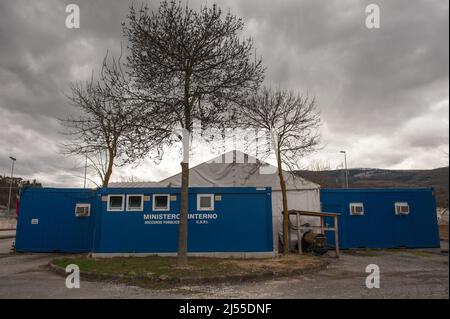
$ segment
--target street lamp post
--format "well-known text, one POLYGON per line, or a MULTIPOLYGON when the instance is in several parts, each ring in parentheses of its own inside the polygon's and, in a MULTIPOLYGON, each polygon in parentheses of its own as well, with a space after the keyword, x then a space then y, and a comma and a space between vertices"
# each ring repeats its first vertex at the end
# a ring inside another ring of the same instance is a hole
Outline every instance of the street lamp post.
POLYGON ((11 156, 9 158, 12 160, 11 175, 9 191, 8 204, 7 208, 7 212, 10 213, 11 203, 12 188, 13 178, 14 168, 14 164, 16 160, 17 159, 11 156))
POLYGON ((345 170, 345 187, 348 189, 349 188, 348 173, 347 160, 346 151, 341 151, 339 152, 344 154, 345 170))
POLYGON ((85 190, 86 186, 87 170, 87 162, 88 158, 87 153, 86 151, 85 161, 84 174, 84 185, 83 187, 85 190))

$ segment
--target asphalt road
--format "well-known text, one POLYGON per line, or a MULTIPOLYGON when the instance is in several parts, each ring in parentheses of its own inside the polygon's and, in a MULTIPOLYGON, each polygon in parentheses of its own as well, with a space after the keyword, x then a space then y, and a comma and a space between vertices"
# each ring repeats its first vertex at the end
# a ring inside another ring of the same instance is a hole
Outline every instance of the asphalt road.
POLYGON ((81 281, 79 289, 68 289, 65 285, 65 278, 55 274, 49 271, 47 265, 50 260, 58 256, 57 254, 18 254, 8 255, 11 239, 7 240, 0 240, 0 298, 71 298, 75 299, 84 298, 176 298, 177 296, 169 290, 167 291, 153 291, 135 287, 105 283, 91 282, 81 281))
POLYGON ((152 290, 117 284, 82 281, 80 289, 66 289, 65 278, 47 271, 46 263, 57 255, 49 254, 22 254, 8 255, 10 240, 0 240, 0 298, 390 298, 449 298, 449 264, 448 253, 444 254, 437 250, 409 250, 375 251, 352 253, 344 253, 340 259, 329 257, 330 265, 327 269, 314 274, 289 278, 281 278, 270 280, 232 284, 220 284, 182 287, 169 290, 152 290), (365 269, 368 264, 377 264, 380 270, 380 288, 368 289, 365 285, 366 274, 365 269))

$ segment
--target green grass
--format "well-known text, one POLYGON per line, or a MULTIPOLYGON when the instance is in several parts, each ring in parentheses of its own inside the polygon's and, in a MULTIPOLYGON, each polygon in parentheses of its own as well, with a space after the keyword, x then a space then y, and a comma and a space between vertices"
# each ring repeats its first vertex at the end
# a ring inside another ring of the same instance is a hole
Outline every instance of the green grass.
POLYGON ((242 278, 249 275, 254 276, 265 276, 269 273, 273 275, 286 275, 319 268, 327 263, 324 260, 313 256, 294 254, 275 258, 259 259, 231 259, 196 257, 189 257, 189 266, 181 268, 177 267, 175 257, 162 257, 158 256, 138 257, 92 258, 80 255, 56 259, 51 262, 55 265, 64 268, 70 264, 77 264, 82 272, 94 274, 93 280, 114 280, 143 287, 156 288, 164 288, 181 280, 186 283, 186 279, 195 282, 217 280, 225 281, 238 278, 242 278))
POLYGON ((66 258, 57 259, 52 262, 59 267, 65 267, 69 264, 75 264, 79 266, 81 271, 86 271, 99 274, 134 276, 154 278, 161 276, 178 277, 210 277, 228 273, 239 274, 244 270, 229 261, 210 258, 190 258, 188 267, 179 269, 176 265, 176 258, 172 257, 166 257, 152 256, 150 257, 128 257, 102 258, 96 259, 84 257, 66 258))

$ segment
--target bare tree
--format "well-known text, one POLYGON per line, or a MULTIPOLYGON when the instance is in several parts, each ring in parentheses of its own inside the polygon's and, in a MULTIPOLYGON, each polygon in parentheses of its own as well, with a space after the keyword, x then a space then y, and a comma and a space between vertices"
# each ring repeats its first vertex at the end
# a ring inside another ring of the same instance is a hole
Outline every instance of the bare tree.
POLYGON ((105 57, 102 70, 106 70, 107 72, 102 71, 99 80, 94 80, 93 75, 87 83, 78 82, 71 85, 71 94, 67 99, 77 108, 78 116, 61 120, 62 124, 66 129, 65 134, 70 135, 70 141, 63 148, 64 153, 88 159, 89 165, 100 179, 103 187, 107 187, 113 171, 113 167, 123 165, 133 161, 137 158, 132 155, 132 149, 135 142, 133 138, 138 122, 139 107, 141 104, 133 103, 126 94, 128 92, 123 85, 127 83, 118 68, 113 58, 111 65, 107 65, 107 57, 105 57), (115 75, 117 79, 110 75, 115 75))
POLYGON ((264 70, 260 60, 252 60, 253 46, 251 39, 241 40, 238 36, 244 25, 243 21, 229 13, 225 15, 217 6, 203 7, 196 11, 175 1, 162 1, 158 10, 152 12, 144 5, 137 12, 132 6, 124 27, 124 34, 128 38, 130 54, 127 58, 127 66, 130 70, 129 74, 133 80, 135 94, 140 95, 139 100, 147 102, 147 110, 141 114, 152 122, 151 126, 164 126, 159 132, 160 144, 145 138, 139 148, 142 156, 154 148, 157 143, 159 147, 173 143, 173 131, 180 128, 183 132, 183 155, 181 185, 181 201, 177 264, 181 266, 187 265, 187 233, 188 211, 189 159, 190 137, 194 120, 200 120, 203 130, 210 126, 223 124, 229 120, 231 107, 239 103, 248 95, 256 91, 263 79, 264 70), (153 145, 145 145, 146 140, 153 145))
POLYGON ((325 161, 318 159, 314 160, 312 160, 307 167, 308 170, 316 172, 327 171, 331 170, 331 165, 329 161, 325 161))
POLYGON ((282 193, 283 211, 283 239, 284 253, 289 253, 289 220, 286 185, 283 173, 283 166, 292 172, 299 168, 299 162, 301 158, 315 150, 319 143, 320 137, 318 132, 320 124, 320 116, 316 106, 315 99, 310 99, 286 90, 279 90, 273 91, 265 87, 260 93, 249 98, 248 100, 240 110, 239 117, 239 124, 244 127, 266 130, 272 134, 273 145, 276 157, 279 180, 282 193))

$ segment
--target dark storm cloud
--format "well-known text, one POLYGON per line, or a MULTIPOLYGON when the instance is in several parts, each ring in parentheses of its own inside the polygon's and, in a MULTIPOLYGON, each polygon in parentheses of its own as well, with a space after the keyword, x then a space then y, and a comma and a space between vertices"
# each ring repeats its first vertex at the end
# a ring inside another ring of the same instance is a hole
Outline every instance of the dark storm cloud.
POLYGON ((269 84, 306 92, 317 97, 325 125, 323 132, 325 148, 317 156, 338 164, 341 160, 338 150, 347 148, 354 166, 399 167, 408 168, 448 165, 448 158, 442 155, 448 146, 448 2, 444 1, 279 1, 275 6, 269 1, 250 1, 235 1, 236 6, 249 24, 259 51, 268 67, 267 79, 269 84), (370 30, 365 27, 365 6, 370 3, 378 3, 381 11, 381 29, 370 30))
MULTIPOLYGON (((322 113, 324 149, 316 155, 339 165, 336 153, 340 149, 348 149, 354 166, 401 167, 432 167, 446 164, 441 155, 448 147, 448 1, 399 0, 367 1, 332 0, 310 1, 229 0, 219 2, 221 6, 244 18, 246 25, 246 34, 254 38, 257 54, 261 55, 267 67, 266 83, 275 87, 285 87, 316 96, 322 113), (365 27, 365 6, 370 3, 378 3, 381 9, 381 29, 370 30, 365 27)), ((55 0, 31 1, 22 0, 12 1, 0 0, 0 123, 2 130, 0 145, 0 174, 7 173, 10 164, 7 156, 14 154, 20 159, 17 164, 18 172, 24 176, 38 178, 55 185, 70 184, 71 176, 79 174, 74 161, 58 154, 58 145, 64 141, 57 119, 74 111, 65 100, 69 82, 88 79, 93 69, 97 71, 107 49, 117 55, 123 40, 121 23, 127 14, 130 1, 88 0, 59 1, 55 0), (63 25, 66 18, 65 6, 70 3, 79 4, 81 13, 81 29, 69 30, 63 25)), ((147 163, 142 170, 146 179, 155 179, 165 174, 161 168, 153 171, 153 165, 147 163)), ((178 165, 166 165, 166 173, 178 171, 178 165)), ((204 1, 190 1, 191 7, 199 7, 204 1)), ((122 175, 130 174, 130 169, 117 172, 122 175)))
POLYGON ((242 1, 242 13, 246 20, 255 21, 257 27, 254 36, 268 66, 268 79, 274 85, 288 86, 294 89, 308 90, 319 99, 325 118, 334 119, 330 124, 335 129, 348 130, 347 122, 352 119, 355 125, 370 131, 378 131, 381 125, 392 125, 401 114, 415 115, 424 112, 423 94, 428 92, 430 83, 438 82, 433 90, 438 94, 437 101, 449 95, 446 89, 448 80, 448 8, 445 1, 375 1, 381 7, 381 30, 368 30, 364 23, 366 5, 374 1, 281 1, 267 9, 272 1, 257 1, 242 1), (359 121, 363 116, 372 118, 379 123, 376 127, 367 127, 367 121, 359 121), (386 117, 386 112, 393 115, 386 117))
POLYGON ((17 111, 50 115, 65 115, 67 105, 63 95, 67 92, 67 85, 70 81, 83 80, 88 76, 93 68, 97 68, 108 49, 116 51, 120 48, 121 32, 121 22, 129 5, 127 1, 95 1, 95 5, 87 1, 79 2, 81 14, 81 29, 67 29, 64 24, 66 19, 65 6, 70 2, 46 0, 48 1, 4 1, 1 5, 0 33, 2 56, 0 66, 2 73, 2 106, 17 111))
POLYGON ((2 129, 2 138, 0 142, 0 175, 6 173, 10 164, 7 156, 13 154, 18 158, 17 171, 24 176, 31 178, 37 178, 49 183, 58 185, 70 183, 77 165, 73 160, 60 155, 59 147, 64 141, 57 118, 63 118, 74 111, 67 102, 65 95, 69 93, 68 83, 75 81, 83 81, 89 78, 93 69, 97 70, 108 49, 116 53, 120 51, 121 31, 121 22, 125 17, 129 3, 125 1, 78 1, 81 13, 81 28, 69 30, 65 26, 65 6, 71 2, 46 0, 48 1, 0 1, 0 41, 1 45, 0 76, 0 122, 2 129))

